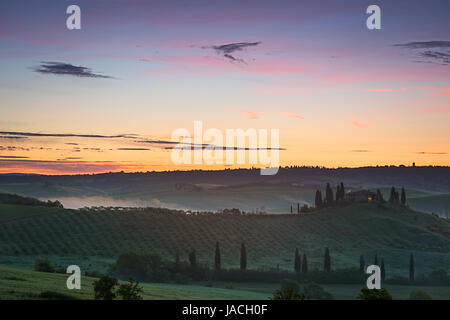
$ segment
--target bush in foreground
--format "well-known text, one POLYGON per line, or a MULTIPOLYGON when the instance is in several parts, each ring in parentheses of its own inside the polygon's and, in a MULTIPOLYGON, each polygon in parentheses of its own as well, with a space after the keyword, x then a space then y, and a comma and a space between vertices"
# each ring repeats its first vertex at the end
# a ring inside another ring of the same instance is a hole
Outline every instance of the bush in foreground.
POLYGON ((327 291, 317 284, 313 283, 311 283, 306 286, 305 287, 304 291, 305 297, 307 300, 331 300, 333 299, 333 295, 327 291))
POLYGON ((117 279, 107 276, 103 276, 97 280, 93 283, 94 289, 94 295, 96 300, 112 300, 116 298, 120 298, 123 300, 141 300, 143 299, 141 295, 143 291, 143 287, 139 286, 139 283, 130 278, 128 283, 120 284, 117 279))
POLYGON ((357 299, 362 300, 392 300, 392 296, 390 294, 385 288, 379 289, 373 289, 363 288, 360 293, 357 297, 357 299))

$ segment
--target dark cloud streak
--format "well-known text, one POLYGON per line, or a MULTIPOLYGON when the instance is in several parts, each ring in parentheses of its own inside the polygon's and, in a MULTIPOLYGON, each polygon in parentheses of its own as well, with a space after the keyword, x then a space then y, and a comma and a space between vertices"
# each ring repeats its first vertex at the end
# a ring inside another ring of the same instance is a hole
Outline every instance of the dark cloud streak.
POLYGON ((115 79, 114 77, 106 75, 95 73, 89 68, 81 66, 75 66, 71 64, 67 63, 57 62, 46 62, 44 61, 37 67, 32 68, 34 72, 43 74, 66 75, 79 77, 92 78, 115 79))
POLYGON ((262 43, 260 41, 258 42, 246 42, 232 43, 220 45, 214 45, 210 47, 201 47, 205 49, 210 48, 214 49, 217 53, 228 59, 232 61, 245 62, 243 59, 239 58, 236 57, 234 53, 241 51, 249 47, 259 46, 258 45, 262 43))
POLYGON ((394 46, 412 50, 414 50, 414 54, 417 56, 414 62, 423 63, 430 63, 442 65, 450 65, 450 41, 427 41, 425 42, 413 42, 402 44, 394 44, 394 46))

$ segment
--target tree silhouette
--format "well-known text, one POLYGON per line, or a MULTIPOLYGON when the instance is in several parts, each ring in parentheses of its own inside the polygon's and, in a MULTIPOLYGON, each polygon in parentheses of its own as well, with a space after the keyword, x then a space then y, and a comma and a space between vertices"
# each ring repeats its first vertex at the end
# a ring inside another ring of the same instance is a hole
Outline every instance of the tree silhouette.
POLYGON ((144 298, 140 295, 143 293, 143 287, 139 286, 139 282, 135 282, 134 280, 130 278, 129 283, 123 284, 120 285, 118 290, 117 291, 117 296, 121 297, 123 301, 124 300, 141 300, 144 298))
POLYGON ((326 206, 332 206, 333 204, 333 193, 332 188, 331 188, 329 183, 327 183, 326 188, 326 195, 325 199, 326 203, 326 206))
POLYGON ((377 189, 377 191, 376 200, 380 202, 384 202, 383 196, 380 190, 381 189, 377 189))
POLYGON ((406 204, 406 195, 405 190, 402 186, 401 195, 401 203, 404 207, 406 204))
POLYGON ((414 280, 414 275, 415 271, 414 266, 414 257, 412 253, 411 253, 410 257, 409 274, 409 279, 412 283, 414 280))
POLYGON ((195 249, 193 249, 189 254, 189 260, 191 267, 195 267, 197 266, 196 253, 195 249))
POLYGON ((308 267, 306 254, 303 254, 303 260, 301 265, 302 273, 306 273, 308 271, 308 267))
POLYGON ((376 253, 374 260, 374 265, 378 265, 378 258, 376 253))
POLYGON ((241 271, 245 271, 247 268, 247 257, 246 248, 244 243, 243 242, 241 246, 240 263, 240 267, 241 271))
POLYGON ((93 282, 94 290, 94 296, 96 300, 112 300, 116 298, 117 294, 115 289, 118 284, 118 280, 114 278, 106 276, 102 276, 101 278, 93 282))
POLYGON ((331 260, 328 246, 326 249, 325 247, 324 264, 324 271, 329 272, 331 271, 331 260))
POLYGON ((394 204, 395 202, 395 196, 396 192, 395 187, 393 187, 392 185, 389 199, 389 203, 394 204))
POLYGON ((298 248, 297 247, 295 251, 294 268, 295 272, 299 273, 300 271, 301 273, 301 259, 298 248))
POLYGON ((385 259, 381 258, 381 264, 380 268, 381 276, 381 280, 384 281, 385 279, 386 274, 385 273, 385 269, 384 260, 385 259))
POLYGON ((321 190, 316 190, 315 201, 315 207, 318 208, 322 207, 323 203, 322 199, 322 195, 320 191, 321 190))
POLYGON ((363 272, 365 271, 365 260, 363 255, 360 255, 360 271, 363 272))
POLYGON ((220 250, 219 243, 217 240, 216 244, 215 255, 215 270, 219 271, 221 268, 221 255, 220 250))

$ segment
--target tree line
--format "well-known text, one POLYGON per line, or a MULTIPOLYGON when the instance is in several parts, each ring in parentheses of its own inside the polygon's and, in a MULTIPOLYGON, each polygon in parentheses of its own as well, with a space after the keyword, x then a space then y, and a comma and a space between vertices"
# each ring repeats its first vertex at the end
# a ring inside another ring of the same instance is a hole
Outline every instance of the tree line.
MULTIPOLYGON (((314 206, 310 207, 306 204, 300 207, 300 203, 297 203, 297 213, 306 213, 314 211, 323 208, 328 208, 351 203, 352 201, 346 198, 345 185, 344 187, 343 181, 336 186, 335 192, 329 183, 327 183, 323 195, 322 190, 318 189, 315 193, 314 206)), ((393 186, 391 187, 390 196, 388 202, 394 205, 399 205, 406 206, 406 193, 404 187, 402 187, 400 192, 393 186)), ((387 203, 382 194, 380 189, 377 189, 370 201, 381 203, 387 203)), ((290 207, 290 213, 293 213, 294 209, 292 204, 290 207)))

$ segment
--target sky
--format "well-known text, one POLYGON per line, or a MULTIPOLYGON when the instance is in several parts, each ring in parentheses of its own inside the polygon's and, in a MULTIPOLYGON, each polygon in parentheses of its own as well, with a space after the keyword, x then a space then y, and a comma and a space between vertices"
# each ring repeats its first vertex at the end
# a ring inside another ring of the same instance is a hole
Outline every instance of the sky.
POLYGON ((450 165, 450 2, 445 0, 367 1, 363 0, 323 1, 303 0, 287 1, 218 1, 214 0, 176 1, 113 1, 9 1, 0 1, 0 173, 74 174, 119 171, 150 171, 250 167, 250 164, 176 165, 171 159, 173 131, 180 128, 193 132, 194 121, 202 121, 204 129, 279 129, 279 165, 346 167, 386 165, 450 165), (381 7, 381 30, 370 30, 366 27, 367 7, 373 3, 381 7), (81 30, 70 30, 66 28, 67 7, 73 3, 81 8, 81 30))

